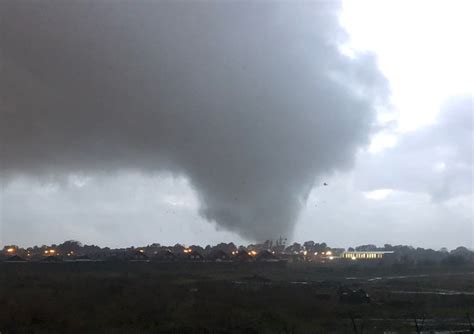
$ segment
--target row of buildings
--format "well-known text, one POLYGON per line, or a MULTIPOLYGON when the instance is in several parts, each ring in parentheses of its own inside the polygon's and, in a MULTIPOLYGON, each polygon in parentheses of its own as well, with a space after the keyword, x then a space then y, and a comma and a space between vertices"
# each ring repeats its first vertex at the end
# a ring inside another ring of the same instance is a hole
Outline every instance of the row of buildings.
POLYGON ((11 247, 6 249, 0 259, 7 262, 83 262, 106 261, 121 261, 144 262, 156 261, 161 262, 187 261, 208 262, 322 262, 320 263, 342 260, 380 260, 394 252, 392 251, 345 251, 341 252, 329 250, 318 252, 309 252, 306 250, 297 252, 285 253, 278 253, 269 249, 251 250, 241 248, 233 250, 215 249, 206 252, 195 247, 188 248, 184 247, 165 248, 161 247, 155 250, 148 248, 109 250, 103 250, 86 254, 83 252, 73 250, 62 252, 58 249, 52 248, 45 249, 40 253, 16 249, 11 247))

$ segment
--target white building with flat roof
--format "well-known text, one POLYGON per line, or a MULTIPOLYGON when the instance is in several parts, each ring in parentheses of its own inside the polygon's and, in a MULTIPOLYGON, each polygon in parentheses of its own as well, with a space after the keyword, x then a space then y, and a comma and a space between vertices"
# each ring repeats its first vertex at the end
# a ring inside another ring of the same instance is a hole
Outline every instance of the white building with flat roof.
POLYGON ((395 252, 391 251, 347 251, 342 254, 342 258, 347 259, 357 260, 361 259, 362 260, 366 260, 381 259, 388 254, 392 254, 395 252))

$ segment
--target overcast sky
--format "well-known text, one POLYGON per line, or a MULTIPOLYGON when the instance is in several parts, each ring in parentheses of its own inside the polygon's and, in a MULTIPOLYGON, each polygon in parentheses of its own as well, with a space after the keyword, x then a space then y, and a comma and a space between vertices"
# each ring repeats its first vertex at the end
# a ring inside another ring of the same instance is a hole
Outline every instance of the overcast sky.
POLYGON ((310 240, 345 247, 368 243, 408 244, 436 248, 474 245, 473 213, 473 45, 468 43, 473 5, 467 1, 430 1, 286 2, 147 2, 3 2, 0 47, 0 125, 1 145, 0 244, 26 245, 56 243, 70 239, 107 246, 142 245, 152 243, 214 244, 220 242, 248 243, 281 236, 299 242, 310 240))

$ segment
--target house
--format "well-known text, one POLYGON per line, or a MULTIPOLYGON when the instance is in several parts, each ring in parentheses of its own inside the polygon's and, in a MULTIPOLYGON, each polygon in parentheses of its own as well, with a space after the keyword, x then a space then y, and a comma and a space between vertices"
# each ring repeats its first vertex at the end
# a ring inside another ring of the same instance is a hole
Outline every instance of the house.
POLYGON ((297 262, 301 262, 305 261, 305 259, 304 255, 299 253, 295 254, 281 253, 280 255, 279 253, 279 258, 284 261, 289 262, 295 263, 297 262))
POLYGON ((195 250, 191 250, 189 251, 184 253, 184 255, 185 259, 193 261, 202 261, 204 260, 204 256, 199 252, 195 250))
POLYGON ((278 262, 279 260, 273 253, 267 250, 263 250, 265 251, 262 251, 256 255, 256 261, 263 262, 278 262))
POLYGON ((132 254, 129 260, 132 262, 149 262, 149 257, 142 251, 137 251, 132 254))
POLYGON ((342 254, 342 258, 346 259, 357 260, 374 260, 381 259, 389 255, 395 253, 392 251, 347 251, 342 254))
POLYGON ((24 263, 27 261, 21 257, 17 255, 14 255, 10 257, 5 260, 5 262, 14 263, 24 263))
POLYGON ((253 257, 247 252, 244 250, 238 250, 234 256, 235 260, 241 262, 248 262, 253 261, 253 257))
POLYGON ((207 256, 207 260, 218 262, 227 261, 231 261, 231 258, 227 253, 220 249, 218 249, 213 251, 207 256))
POLYGON ((54 255, 50 255, 42 259, 40 262, 45 263, 57 263, 62 262, 62 258, 59 257, 54 255))
POLYGON ((178 258, 177 257, 171 250, 167 249, 160 251, 155 255, 153 259, 157 261, 169 262, 174 261, 178 258))

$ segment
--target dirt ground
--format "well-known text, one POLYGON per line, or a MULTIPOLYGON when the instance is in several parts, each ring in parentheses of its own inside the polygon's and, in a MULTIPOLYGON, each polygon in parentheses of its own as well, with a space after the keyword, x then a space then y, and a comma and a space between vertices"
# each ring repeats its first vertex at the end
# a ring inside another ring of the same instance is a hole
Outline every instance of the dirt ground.
POLYGON ((4 263, 0 264, 0 333, 7 333, 263 333, 401 333, 461 331, 470 332, 470 317, 474 318, 474 268, 444 268, 440 267, 410 268, 387 266, 333 264, 233 263, 4 263))

